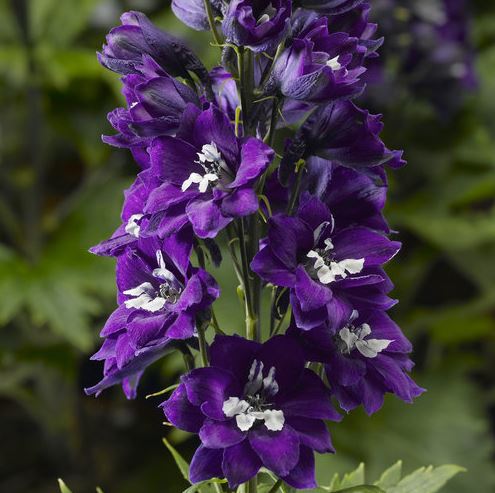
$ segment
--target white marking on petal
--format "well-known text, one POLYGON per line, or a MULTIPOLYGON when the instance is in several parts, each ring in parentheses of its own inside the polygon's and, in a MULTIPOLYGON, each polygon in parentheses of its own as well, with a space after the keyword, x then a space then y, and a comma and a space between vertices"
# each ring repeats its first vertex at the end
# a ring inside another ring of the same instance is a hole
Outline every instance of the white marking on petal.
POLYGON ((365 258, 360 258, 362 259, 348 259, 340 261, 339 264, 343 269, 351 274, 356 274, 361 272, 364 266, 365 258))
POLYGON ((271 367, 268 376, 263 379, 263 387, 267 396, 273 396, 277 394, 279 390, 279 386, 276 380, 275 379, 275 374, 276 370, 275 367, 271 367))
POLYGON ((330 221, 325 221, 319 225, 314 231, 314 239, 315 243, 318 243, 321 234, 324 229, 326 229, 327 226, 331 224, 330 221))
POLYGON ((153 270, 152 275, 157 278, 167 281, 171 283, 176 280, 174 274, 169 270, 166 267, 162 252, 159 249, 156 254, 157 263, 159 267, 153 270))
POLYGON ((266 410, 263 414, 264 423, 266 427, 269 431, 281 431, 283 428, 285 422, 285 418, 282 410, 266 410))
POLYGON ((189 178, 184 181, 181 187, 182 192, 184 192, 194 183, 198 184, 199 182, 200 184, 203 178, 200 174, 194 172, 190 174, 189 178))
POLYGON ((245 413, 249 407, 249 403, 243 400, 241 400, 237 397, 231 397, 223 403, 222 410, 226 417, 233 417, 239 414, 245 413))
POLYGON ((367 323, 363 323, 362 325, 355 329, 351 326, 351 328, 345 327, 338 332, 341 339, 345 344, 346 348, 343 352, 349 354, 355 347, 363 357, 374 358, 381 352, 387 348, 394 340, 380 339, 364 339, 372 333, 371 327, 367 323))
POLYGON ((150 312, 155 312, 161 310, 164 306, 166 302, 165 298, 160 297, 156 297, 141 307, 143 309, 150 312))
POLYGON ((326 64, 329 67, 333 70, 335 71, 341 69, 342 65, 338 62, 339 56, 337 56, 327 61, 326 64))
POLYGON ((136 297, 141 295, 145 293, 149 293, 154 291, 152 284, 148 282, 145 282, 134 288, 124 291, 123 294, 130 296, 136 297))
POLYGON ((140 230, 140 226, 138 222, 143 216, 143 214, 133 214, 129 219, 125 227, 125 232, 137 238, 139 237, 140 230))
POLYGON ((236 421, 238 428, 242 431, 248 431, 253 425, 256 420, 256 417, 251 414, 240 414, 236 416, 236 421))

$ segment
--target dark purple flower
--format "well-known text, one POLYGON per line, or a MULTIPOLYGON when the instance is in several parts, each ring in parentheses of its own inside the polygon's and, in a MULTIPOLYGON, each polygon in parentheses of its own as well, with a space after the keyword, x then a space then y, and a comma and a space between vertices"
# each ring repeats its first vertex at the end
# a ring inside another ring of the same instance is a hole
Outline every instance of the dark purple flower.
POLYGON ((256 52, 274 52, 279 44, 289 32, 292 1, 288 0, 231 0, 226 10, 222 26, 226 37, 226 41, 239 46, 245 46, 256 52))
POLYGON ((305 9, 314 10, 320 13, 327 14, 339 14, 347 12, 363 3, 364 0, 301 0, 301 4, 305 9))
POLYGON ((365 226, 371 229, 387 233, 391 232, 383 215, 383 209, 385 205, 387 192, 387 185, 382 172, 382 168, 374 168, 365 174, 347 167, 335 165, 321 158, 311 157, 306 164, 307 173, 303 180, 303 189, 320 198, 328 207, 332 213, 336 231, 352 226, 365 226))
POLYGON ((108 69, 124 75, 137 73, 144 74, 149 64, 153 63, 162 69, 164 73, 176 77, 181 77, 191 80, 190 72, 195 73, 204 83, 208 83, 208 73, 204 66, 193 52, 184 45, 182 41, 167 33, 160 30, 142 13, 134 11, 124 13, 121 17, 122 25, 112 29, 106 38, 107 44, 103 46, 102 52, 97 55, 100 63, 108 69))
POLYGON ((212 89, 215 96, 215 101, 217 105, 222 111, 226 115, 233 121, 235 120, 235 114, 236 108, 240 106, 240 101, 236 83, 232 75, 222 67, 215 67, 210 73, 210 77, 212 84, 212 89))
POLYGON ((280 175, 282 182, 287 183, 298 160, 316 156, 332 163, 361 170, 382 165, 386 165, 396 169, 406 164, 402 157, 402 151, 390 151, 379 137, 383 125, 380 115, 371 115, 368 111, 362 110, 349 101, 340 101, 322 107, 314 112, 300 128, 293 139, 286 148, 280 169, 280 175))
POLYGON ((309 330, 325 325, 335 331, 356 307, 374 307, 378 309, 388 309, 395 303, 386 296, 392 285, 381 267, 399 251, 400 243, 391 241, 384 236, 365 227, 353 227, 335 231, 333 218, 327 206, 316 198, 309 198, 299 206, 296 218, 280 214, 270 218, 266 244, 254 258, 250 266, 261 278, 278 286, 289 288, 292 309, 298 328, 309 330))
POLYGON ((276 60, 265 89, 267 94, 278 93, 288 98, 314 103, 322 103, 355 97, 361 93, 364 88, 364 84, 361 80, 361 75, 367 70, 362 66, 367 51, 361 46, 358 38, 352 37, 344 32, 330 33, 328 25, 328 19, 324 17, 315 17, 298 14, 303 17, 301 24, 297 28, 299 32, 291 39, 289 45, 276 60))
POLYGON ((156 138, 150 150, 152 166, 149 171, 156 186, 151 192, 144 211, 150 218, 145 234, 158 234, 162 236, 179 229, 190 222, 196 235, 202 238, 213 238, 235 218, 254 214, 258 208, 258 200, 254 187, 256 181, 268 167, 274 155, 273 150, 257 138, 237 138, 232 125, 228 118, 217 108, 213 106, 203 112, 190 105, 185 114, 176 138, 168 137, 156 138))
POLYGON ((217 336, 210 349, 210 367, 197 369, 182 377, 182 383, 162 406, 168 420, 178 428, 198 434, 202 443, 191 460, 190 479, 194 483, 214 477, 226 477, 232 489, 256 475, 261 467, 265 467, 295 488, 315 488, 313 451, 334 452, 324 420, 339 420, 340 416, 335 412, 329 399, 328 390, 316 374, 305 367, 304 355, 296 340, 287 336, 277 336, 262 344, 237 337, 217 336))
POLYGON ((138 74, 130 74, 122 78, 124 86, 123 90, 127 103, 127 108, 118 108, 112 111, 108 117, 111 124, 119 133, 113 136, 104 136, 103 141, 114 146, 134 149, 139 148, 143 153, 153 137, 175 133, 179 125, 180 117, 184 111, 187 104, 191 103, 200 106, 200 101, 196 93, 189 87, 166 74, 149 74, 145 76, 138 74))
POLYGON ((127 397, 133 397, 141 373, 146 367, 164 354, 170 347, 171 341, 185 341, 195 336, 196 317, 208 308, 219 295, 219 289, 213 278, 205 270, 193 268, 190 264, 191 240, 184 230, 180 235, 169 237, 163 241, 152 238, 139 239, 134 247, 127 247, 117 258, 118 307, 109 318, 101 333, 105 341, 100 351, 94 355, 92 359, 105 361, 104 378, 97 385, 86 390, 88 394, 99 393, 106 388, 124 381, 127 397))
POLYGON ((306 349, 308 360, 324 362, 326 374, 333 394, 339 402, 342 409, 348 412, 362 404, 367 413, 371 414, 379 410, 383 403, 385 393, 392 393, 409 404, 424 391, 407 374, 414 366, 408 355, 412 350, 411 344, 403 334, 398 326, 383 311, 369 310, 358 311, 354 310, 338 331, 334 332, 324 327, 307 332, 289 328, 290 333, 299 335, 306 349))

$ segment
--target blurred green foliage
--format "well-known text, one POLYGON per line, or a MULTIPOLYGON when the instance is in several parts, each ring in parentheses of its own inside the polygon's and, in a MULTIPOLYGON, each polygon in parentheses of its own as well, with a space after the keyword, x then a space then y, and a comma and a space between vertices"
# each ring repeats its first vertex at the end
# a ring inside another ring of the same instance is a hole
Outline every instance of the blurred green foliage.
MULTIPOLYGON (((99 135, 111 131, 104 115, 122 101, 117 77, 98 66, 95 55, 107 32, 126 8, 143 9, 161 26, 186 38, 211 67, 218 53, 208 46, 209 35, 194 33, 177 22, 164 2, 149 0, 0 0, 0 300, 0 418, 3 424, 0 434, 0 490, 11 493, 54 492, 57 477, 64 477, 75 491, 94 491, 94 484, 101 484, 107 493, 180 492, 187 486, 162 444, 162 414, 156 407, 162 397, 127 403, 117 388, 96 400, 84 396, 81 389, 99 379, 100 367, 86 361, 96 347, 99 327, 114 305, 113 266, 111 261, 86 254, 88 247, 106 237, 117 225, 123 189, 129 184, 136 170, 127 153, 103 146, 99 135)), ((430 390, 411 407, 389 398, 382 412, 370 418, 358 411, 331 428, 338 454, 318 458, 318 473, 323 484, 330 484, 334 473, 349 471, 364 461, 373 478, 399 458, 412 470, 427 464, 457 463, 469 470, 450 482, 449 493, 473 491, 488 493, 495 487, 494 448, 495 402, 495 138, 495 6, 482 0, 473 2, 473 35, 480 85, 456 115, 439 115, 424 101, 414 98, 372 110, 385 112, 385 140, 391 148, 404 148, 410 165, 392 175, 388 215, 405 247, 389 270, 401 302, 393 314, 416 345, 417 380, 430 390)), ((214 272, 225 291, 218 310, 219 321, 228 332, 239 310, 232 273, 225 264, 214 272)), ((173 354, 154 367, 143 381, 142 396, 174 383, 183 363, 173 354)), ((173 432, 168 437, 187 458, 195 445, 185 433, 173 432)))

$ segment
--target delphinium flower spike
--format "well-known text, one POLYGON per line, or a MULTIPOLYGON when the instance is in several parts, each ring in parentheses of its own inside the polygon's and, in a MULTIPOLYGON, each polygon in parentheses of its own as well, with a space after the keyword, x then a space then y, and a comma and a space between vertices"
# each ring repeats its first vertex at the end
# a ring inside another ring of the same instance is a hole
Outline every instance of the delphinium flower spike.
POLYGON ((109 144, 130 149, 138 167, 136 179, 125 193, 121 224, 111 237, 90 250, 95 254, 116 257, 117 267, 118 306, 102 329, 103 345, 93 358, 105 362, 103 380, 86 391, 93 395, 120 382, 128 398, 135 398, 140 377, 147 367, 170 351, 183 351, 188 362, 174 392, 160 405, 170 424, 199 436, 199 445, 190 464, 190 482, 195 483, 215 478, 226 479, 225 491, 234 491, 245 482, 249 493, 256 493, 259 473, 266 470, 296 490, 316 487, 314 453, 334 452, 326 422, 343 418, 334 405, 348 412, 361 404, 369 414, 378 411, 387 392, 409 402, 423 391, 410 377, 412 346, 386 312, 397 302, 389 296, 393 286, 384 268, 400 249, 383 214, 387 191, 387 170, 403 166, 402 152, 389 150, 381 139, 382 121, 352 101, 365 90, 365 75, 370 61, 376 58, 383 40, 375 37, 376 25, 369 22, 370 4, 361 0, 292 1, 260 2, 237 0, 226 3, 206 0, 172 0, 172 10, 187 25, 198 30, 213 30, 214 49, 222 47, 221 61, 210 73, 184 43, 157 28, 141 12, 124 13, 121 26, 112 29, 98 58, 103 65, 121 75, 126 105, 111 112, 108 119, 118 134, 103 139, 109 144), (208 261, 231 263, 244 313, 237 321, 217 319, 213 309, 221 290, 208 270, 208 261), (270 293, 268 318, 261 309, 261 298, 270 293))

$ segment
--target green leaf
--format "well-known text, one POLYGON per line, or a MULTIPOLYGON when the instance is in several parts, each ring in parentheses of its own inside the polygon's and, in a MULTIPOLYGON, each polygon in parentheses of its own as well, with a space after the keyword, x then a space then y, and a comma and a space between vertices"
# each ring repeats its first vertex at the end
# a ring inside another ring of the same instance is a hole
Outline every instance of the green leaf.
POLYGON ((59 478, 58 481, 58 483, 60 490, 61 493, 72 493, 72 492, 66 485, 63 480, 59 478))
POLYGON ((170 452, 174 459, 176 464, 185 480, 189 482, 189 464, 170 443, 166 438, 161 438, 164 444, 170 452))
POLYGON ((348 488, 356 486, 361 485, 365 482, 365 467, 364 463, 360 463, 360 464, 355 470, 350 473, 345 474, 339 486, 342 490, 344 488, 348 488))
POLYGON ((405 477, 395 486, 387 489, 387 493, 415 493, 419 492, 424 493, 436 493, 453 477, 459 473, 467 470, 457 465, 445 465, 435 468, 432 466, 420 468, 411 474, 405 477))
POLYGON ((402 461, 398 461, 393 465, 389 468, 383 472, 379 480, 374 484, 381 488, 386 490, 391 487, 397 485, 401 478, 402 474, 402 461))
POLYGON ((205 487, 209 487, 213 484, 223 484, 227 482, 228 481, 224 479, 220 479, 214 478, 212 479, 203 481, 190 486, 185 491, 184 489, 183 493, 192 493, 203 492, 205 487))
POLYGON ((385 493, 385 491, 376 486, 372 485, 366 485, 362 484, 364 485, 359 485, 348 488, 338 490, 334 493, 385 493))

